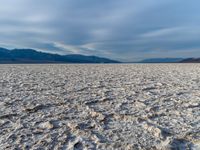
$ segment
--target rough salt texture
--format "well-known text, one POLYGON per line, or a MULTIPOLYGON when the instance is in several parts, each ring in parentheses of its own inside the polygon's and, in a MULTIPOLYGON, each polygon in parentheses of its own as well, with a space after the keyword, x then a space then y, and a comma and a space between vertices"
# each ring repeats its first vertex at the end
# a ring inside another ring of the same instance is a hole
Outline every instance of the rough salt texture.
POLYGON ((108 149, 164 149, 200 149, 200 64, 145 64, 91 65, 87 64, 79 65, 72 64, 70 65, 0 65, 0 149, 33 149, 37 150, 50 149, 108 149))

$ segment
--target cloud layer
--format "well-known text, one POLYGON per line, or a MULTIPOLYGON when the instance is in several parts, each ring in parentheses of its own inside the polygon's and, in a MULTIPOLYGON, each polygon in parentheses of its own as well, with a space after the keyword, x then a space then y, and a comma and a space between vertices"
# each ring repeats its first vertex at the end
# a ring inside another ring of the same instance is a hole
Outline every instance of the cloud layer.
POLYGON ((11 48, 15 47, 20 48, 33 48, 54 53, 66 54, 77 53, 89 55, 97 55, 127 61, 134 61, 139 59, 155 57, 187 57, 200 56, 200 9, 198 8, 200 1, 196 0, 189 1, 175 0, 162 0, 164 1, 152 0, 103 0, 99 1, 95 0, 80 0, 78 1, 72 0, 6 0, 0 0, 0 46, 11 48))

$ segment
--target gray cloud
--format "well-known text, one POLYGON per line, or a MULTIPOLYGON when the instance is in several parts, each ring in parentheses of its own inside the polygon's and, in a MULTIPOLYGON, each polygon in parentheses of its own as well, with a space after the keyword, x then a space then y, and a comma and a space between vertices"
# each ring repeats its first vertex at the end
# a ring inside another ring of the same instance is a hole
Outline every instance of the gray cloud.
POLYGON ((200 43, 199 39, 200 31, 200 11, 198 7, 200 3, 198 0, 187 1, 177 0, 166 0, 162 1, 152 0, 142 0, 138 1, 134 0, 103 0, 99 1, 95 0, 82 0, 78 1, 72 0, 14 0, 0 0, 0 46, 6 47, 29 48, 34 48, 39 50, 62 54, 79 53, 89 55, 98 55, 126 61, 132 61, 149 57, 190 57, 200 55, 200 43))

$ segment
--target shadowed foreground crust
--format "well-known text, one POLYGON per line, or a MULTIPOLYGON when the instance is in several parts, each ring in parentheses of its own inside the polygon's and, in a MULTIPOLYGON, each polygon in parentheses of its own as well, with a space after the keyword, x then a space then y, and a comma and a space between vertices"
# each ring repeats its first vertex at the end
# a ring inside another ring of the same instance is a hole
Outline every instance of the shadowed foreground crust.
POLYGON ((85 64, 79 65, 70 64, 72 65, 0 65, 0 149, 95 149, 188 149, 200 149, 200 64, 145 64, 89 65, 85 64))

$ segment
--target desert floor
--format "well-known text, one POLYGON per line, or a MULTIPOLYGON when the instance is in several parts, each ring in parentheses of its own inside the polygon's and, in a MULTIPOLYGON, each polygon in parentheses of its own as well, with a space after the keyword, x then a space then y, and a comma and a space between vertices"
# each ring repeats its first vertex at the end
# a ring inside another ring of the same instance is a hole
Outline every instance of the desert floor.
POLYGON ((0 149, 33 149, 37 150, 48 149, 110 149, 164 149, 200 149, 200 64, 96 64, 73 64, 65 65, 47 64, 45 65, 0 65, 0 149))

